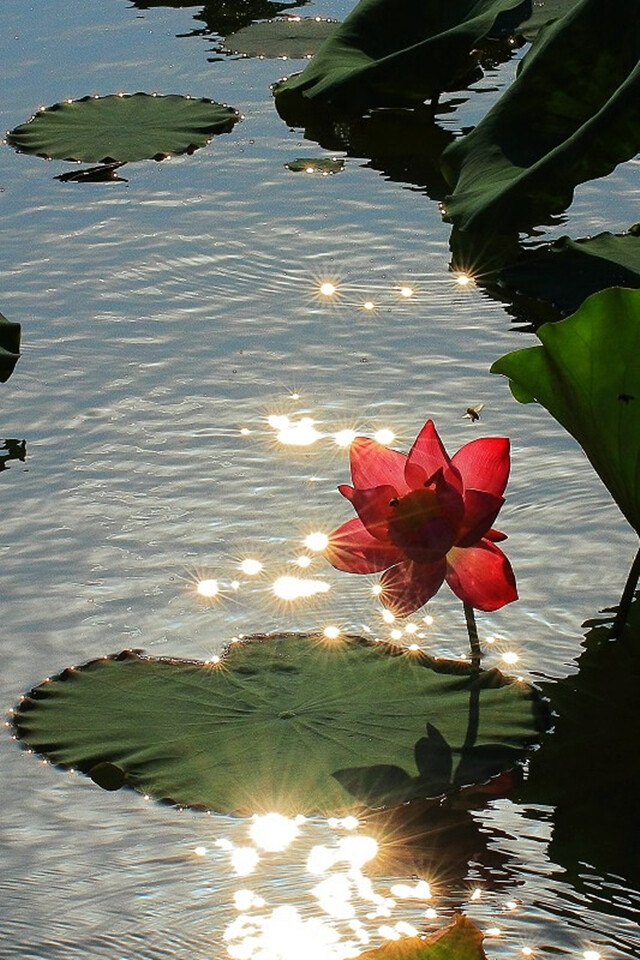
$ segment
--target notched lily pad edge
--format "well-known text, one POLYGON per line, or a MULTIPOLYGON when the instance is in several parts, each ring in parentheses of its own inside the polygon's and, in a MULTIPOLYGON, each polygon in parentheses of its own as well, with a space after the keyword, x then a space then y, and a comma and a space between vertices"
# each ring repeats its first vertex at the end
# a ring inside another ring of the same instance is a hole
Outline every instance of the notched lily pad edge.
MULTIPOLYGON (((237 122, 241 122, 244 118, 242 113, 228 104, 205 97, 197 97, 187 94, 171 94, 147 93, 143 91, 137 91, 133 93, 122 93, 100 95, 91 94, 75 99, 69 99, 41 108, 24 122, 5 134, 3 142, 12 147, 18 154, 35 156, 50 161, 56 160, 81 164, 89 162, 78 157, 72 156, 62 158, 56 157, 44 152, 36 152, 26 149, 21 149, 19 138, 13 136, 14 131, 27 127, 43 113, 56 112, 68 105, 117 97, 124 100, 139 97, 152 98, 160 100, 177 97, 182 99, 221 107, 229 111, 229 121, 219 129, 218 134, 229 133, 237 122)), ((147 158, 159 163, 174 156, 191 155, 201 148, 202 144, 191 143, 181 150, 170 153, 159 153, 147 158)), ((108 155, 94 162, 99 165, 118 167, 134 161, 124 160, 108 155)), ((69 174, 65 179, 73 179, 73 174, 69 174)))
MULTIPOLYGON (((166 656, 150 656, 143 648, 127 648, 119 652, 94 658, 77 666, 67 667, 37 684, 24 694, 9 715, 8 724, 11 736, 25 752, 39 755, 55 768, 66 771, 79 771, 105 790, 114 791, 126 787, 160 804, 207 813, 213 812, 208 806, 180 802, 169 796, 162 797, 150 796, 131 778, 130 774, 101 755, 90 762, 75 765, 55 762, 48 754, 47 746, 33 747, 23 742, 18 714, 33 709, 36 701, 45 698, 47 685, 53 682, 73 679, 78 673, 90 671, 105 661, 119 661, 134 660, 213 668, 213 661, 166 656)), ((479 686, 503 686, 522 682, 506 676, 497 668, 479 671, 468 661, 434 657, 420 650, 411 652, 412 661, 436 672, 468 678, 476 674, 479 686)), ((552 714, 550 701, 534 683, 526 683, 533 706, 533 725, 535 733, 521 742, 525 750, 537 749, 543 736, 552 730, 552 714)), ((321 632, 299 633, 290 631, 244 635, 234 638, 224 646, 215 665, 219 668, 238 646, 290 639, 323 643, 327 640, 321 632)), ((407 649, 391 641, 374 641, 356 634, 342 634, 341 641, 365 648, 376 648, 391 656, 407 657, 407 649)), ((440 802, 448 797, 459 796, 470 785, 461 785, 454 790, 437 796, 408 801, 399 805, 406 807, 426 802, 440 802)), ((354 809, 369 813, 386 807, 368 807, 362 803, 354 803, 354 809)), ((472 786, 482 787, 500 778, 505 771, 472 786)), ((524 768, 526 758, 515 760, 512 768, 524 768)))

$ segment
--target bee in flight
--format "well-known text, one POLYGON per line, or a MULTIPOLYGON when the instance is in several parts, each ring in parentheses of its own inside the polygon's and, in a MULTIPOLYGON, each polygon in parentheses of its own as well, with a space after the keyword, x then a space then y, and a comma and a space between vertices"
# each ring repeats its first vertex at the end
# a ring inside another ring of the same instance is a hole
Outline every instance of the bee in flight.
POLYGON ((481 403, 473 407, 468 407, 465 413, 463 418, 471 420, 472 422, 476 422, 480 420, 480 414, 486 404, 481 403))

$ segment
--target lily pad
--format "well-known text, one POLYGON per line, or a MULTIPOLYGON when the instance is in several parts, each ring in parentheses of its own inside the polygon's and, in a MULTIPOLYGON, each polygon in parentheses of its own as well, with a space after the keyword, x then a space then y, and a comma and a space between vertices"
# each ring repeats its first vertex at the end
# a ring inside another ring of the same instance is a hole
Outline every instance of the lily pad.
POLYGON ((425 938, 420 937, 402 938, 388 943, 378 948, 358 955, 358 960, 487 960, 482 945, 484 934, 472 921, 458 913, 450 924, 425 938))
POLYGON ((28 121, 8 133, 7 142, 21 152, 35 154, 47 158, 94 163, 130 162, 145 159, 162 160, 171 155, 191 153, 207 144, 214 135, 229 132, 240 118, 239 112, 228 106, 206 99, 198 99, 175 95, 160 96, 137 93, 132 95, 114 95, 103 97, 85 97, 79 100, 62 102, 42 110, 28 121))
POLYGON ((11 375, 19 358, 21 331, 21 327, 19 323, 10 321, 0 313, 0 382, 6 382, 11 375))
POLYGON ((233 53, 251 57, 298 59, 310 58, 319 48, 324 41, 334 33, 337 27, 337 21, 319 18, 303 18, 298 17, 277 19, 251 24, 226 37, 224 41, 223 48, 233 53))
POLYGON ((343 159, 322 157, 320 158, 299 158, 286 164, 287 169, 293 172, 303 172, 308 174, 315 173, 319 173, 323 175, 332 175, 341 172, 344 168, 345 162, 343 159))
POLYGON ((276 810, 283 813, 338 813, 363 804, 379 807, 454 791, 470 783, 484 782, 517 763, 547 723, 546 705, 528 685, 511 681, 494 670, 479 673, 466 663, 440 661, 390 645, 352 637, 330 642, 321 636, 282 634, 232 644, 218 664, 151 658, 132 652, 93 661, 42 683, 21 700, 14 715, 15 730, 22 743, 64 768, 105 772, 109 783, 125 783, 156 799, 228 813, 276 810))
POLYGON ((614 288, 593 295, 571 316, 556 323, 545 324, 536 332, 542 345, 516 351, 500 358, 491 368, 491 372, 508 376, 513 395, 521 402, 539 401, 581 445, 594 468, 633 528, 640 534, 640 353, 640 291, 614 288))
POLYGON ((517 78, 475 129, 449 147, 443 155, 443 171, 454 190, 445 202, 445 217, 455 225, 452 247, 458 265, 471 264, 480 269, 500 265, 500 245, 517 239, 518 232, 548 221, 551 216, 564 210, 570 204, 576 184, 610 173, 617 164, 634 156, 640 149, 640 32, 636 0, 621 0, 613 10, 608 0, 582 0, 569 14, 546 28, 521 64, 517 78))
POLYGON ((516 19, 524 19, 531 11, 531 0, 460 0, 444 3, 439 0, 362 0, 323 45, 303 72, 276 84, 274 90, 278 112, 288 122, 303 126, 313 109, 331 109, 346 115, 377 106, 414 105, 437 96, 442 90, 459 89, 477 77, 471 52, 482 38, 500 31, 500 19, 514 11, 521 11, 516 19))

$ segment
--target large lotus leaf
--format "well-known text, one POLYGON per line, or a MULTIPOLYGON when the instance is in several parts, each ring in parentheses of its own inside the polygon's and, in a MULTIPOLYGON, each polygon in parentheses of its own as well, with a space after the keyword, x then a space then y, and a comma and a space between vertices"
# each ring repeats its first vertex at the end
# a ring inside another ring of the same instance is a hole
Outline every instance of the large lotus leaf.
POLYGON ((484 936, 480 929, 468 918, 458 914, 448 925, 425 938, 415 937, 393 940, 379 948, 358 955, 358 960, 487 960, 482 945, 484 936))
POLYGON ((532 298, 546 301, 566 314, 576 311, 583 301, 592 294, 610 287, 640 288, 640 230, 633 228, 628 234, 616 235, 606 232, 590 238, 575 241, 566 236, 532 251, 525 251, 515 263, 499 271, 497 279, 503 289, 532 298))
POLYGON ((226 37, 224 41, 224 48, 231 52, 249 57, 278 58, 294 58, 303 59, 312 56, 326 39, 336 31, 337 21, 318 18, 302 18, 298 17, 273 20, 250 24, 233 34, 226 37))
POLYGON ((640 149, 640 23, 637 0, 618 0, 614 8, 608 0, 583 0, 569 14, 546 28, 523 61, 515 81, 474 130, 450 146, 443 155, 443 170, 454 191, 445 202, 445 217, 455 225, 452 247, 457 263, 483 268, 495 260, 501 234, 508 239, 564 210, 571 201, 575 184, 609 173, 617 164, 634 156, 640 149))
POLYGON ((50 158, 93 163, 125 162, 146 159, 163 159, 170 155, 190 153, 207 144, 214 135, 229 132, 241 116, 234 108, 205 99, 198 99, 175 95, 160 96, 137 93, 132 95, 114 95, 103 97, 85 97, 79 100, 62 102, 45 109, 7 134, 7 142, 20 151, 50 158))
POLYGON ((546 708, 533 689, 491 670, 478 674, 467 663, 434 661, 425 655, 353 637, 330 643, 320 636, 282 634, 233 644, 216 665, 169 659, 153 659, 131 652, 90 662, 39 685, 20 702, 13 720, 21 742, 62 766, 80 769, 111 790, 125 782, 150 796, 221 812, 278 811, 287 814, 340 812, 360 805, 381 806, 445 793, 470 783, 465 772, 471 759, 477 781, 485 781, 515 764, 546 723, 546 708))
POLYGON ((0 313, 0 382, 6 382, 12 373, 19 358, 21 331, 21 327, 19 323, 10 321, 0 313))
POLYGON ((525 18, 531 10, 530 0, 435 0, 360 0, 357 6, 321 48, 304 71, 275 85, 274 90, 278 112, 289 123, 302 126, 312 115, 312 108, 331 109, 347 114, 378 106, 416 104, 435 96, 445 89, 457 89, 466 84, 471 64, 470 53, 482 38, 499 30, 501 19, 518 10, 516 20, 525 18))
POLYGON ((581 445, 596 471, 631 525, 640 534, 640 342, 640 291, 614 288, 593 295, 570 317, 555 323, 544 324, 537 332, 541 346, 522 349, 506 355, 493 364, 491 372, 507 375, 515 397, 522 402, 539 401, 581 445))

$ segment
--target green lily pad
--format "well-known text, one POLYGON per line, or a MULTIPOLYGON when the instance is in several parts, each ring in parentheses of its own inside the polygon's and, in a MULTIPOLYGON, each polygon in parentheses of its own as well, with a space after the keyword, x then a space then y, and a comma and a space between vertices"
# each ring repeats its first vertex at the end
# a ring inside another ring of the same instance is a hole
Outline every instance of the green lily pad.
POLYGON ((444 3, 439 0, 361 0, 354 10, 323 44, 317 54, 303 72, 278 83, 273 87, 278 112, 289 123, 302 126, 310 119, 312 109, 332 109, 344 114, 356 113, 375 106, 414 105, 436 96, 443 90, 458 89, 477 77, 476 65, 471 52, 481 39, 500 30, 500 19, 519 9, 522 20, 530 13, 530 3, 519 0, 460 0, 444 3))
POLYGON ((311 57, 319 48, 324 41, 336 31, 337 21, 319 18, 303 18, 297 17, 277 19, 251 24, 226 37, 223 46, 227 51, 249 57, 300 59, 311 57))
POLYGON ((341 172, 344 168, 345 162, 343 159, 322 157, 320 158, 299 158, 286 164, 287 169, 293 172, 318 173, 325 175, 332 175, 341 172))
POLYGON ((513 395, 521 402, 539 401, 581 445, 594 468, 633 528, 640 534, 640 362, 640 291, 614 288, 593 295, 570 317, 555 323, 544 324, 537 332, 542 345, 516 351, 500 358, 491 368, 491 372, 508 376, 513 395))
POLYGON ((384 944, 383 946, 358 955, 358 960, 487 960, 482 945, 484 934, 472 921, 458 913, 448 925, 425 938, 419 937, 404 938, 384 944))
POLYGON ((521 64, 517 78, 475 129, 450 146, 443 155, 443 171, 454 190, 445 202, 445 217, 455 225, 452 248, 457 265, 472 264, 477 270, 501 265, 501 244, 513 244, 518 232, 544 222, 570 205, 576 184, 610 173, 617 164, 634 156, 640 149, 640 35, 636 0, 620 0, 613 10, 608 0, 582 0, 569 14, 546 28, 521 64))
POLYGON ((378 807, 450 792, 468 784, 484 782, 516 764, 546 725, 546 705, 530 686, 506 678, 497 671, 475 672, 469 664, 433 660, 425 655, 353 637, 329 642, 321 636, 283 634, 234 643, 217 664, 168 659, 154 659, 132 652, 93 661, 42 683, 21 700, 14 715, 14 727, 22 743, 63 767, 106 772, 109 783, 125 782, 147 795, 181 804, 228 813, 276 810, 283 813, 337 813, 364 804, 378 807))
POLYGON ((0 382, 6 382, 11 375, 19 358, 21 331, 21 327, 19 323, 10 321, 0 313, 0 382))
POLYGON ((79 100, 62 102, 45 109, 7 134, 7 142, 21 152, 35 154, 47 158, 94 163, 130 162, 145 159, 164 159, 171 155, 189 153, 206 145, 214 135, 229 132, 240 118, 240 114, 232 108, 209 100, 173 95, 162 96, 137 93, 132 95, 114 95, 103 97, 85 97, 79 100))

